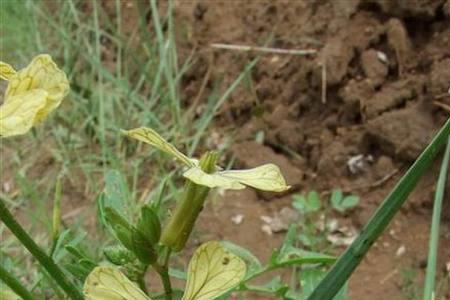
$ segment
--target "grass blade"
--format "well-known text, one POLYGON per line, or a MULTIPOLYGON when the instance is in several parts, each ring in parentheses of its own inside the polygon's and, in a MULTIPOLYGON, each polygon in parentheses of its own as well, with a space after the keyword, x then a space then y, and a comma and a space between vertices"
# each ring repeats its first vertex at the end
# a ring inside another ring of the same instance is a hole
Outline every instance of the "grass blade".
POLYGON ((429 250, 424 290, 423 299, 426 300, 430 300, 435 299, 435 287, 436 265, 439 240, 439 228, 442 205, 447 180, 450 154, 450 137, 447 142, 447 145, 443 161, 441 167, 435 194, 431 230, 430 233, 429 250))
MULTIPOLYGON (((11 274, 8 270, 4 269, 2 265, 0 263, 0 278, 4 283, 10 287, 12 291, 13 291, 24 300, 35 300, 35 299, 29 291, 22 285, 20 281, 11 274)), ((2 288, 0 283, 0 296, 2 295, 1 290, 2 288)), ((6 291, 4 290, 6 296, 4 297, 7 297, 6 291)))
POLYGON ((406 200, 408 196, 414 188, 422 175, 423 175, 433 161, 438 152, 447 141, 450 134, 450 120, 449 118, 442 128, 403 177, 377 210, 356 239, 340 257, 333 267, 312 293, 308 300, 315 300, 332 299, 345 283, 362 260, 372 245, 385 229, 406 200))

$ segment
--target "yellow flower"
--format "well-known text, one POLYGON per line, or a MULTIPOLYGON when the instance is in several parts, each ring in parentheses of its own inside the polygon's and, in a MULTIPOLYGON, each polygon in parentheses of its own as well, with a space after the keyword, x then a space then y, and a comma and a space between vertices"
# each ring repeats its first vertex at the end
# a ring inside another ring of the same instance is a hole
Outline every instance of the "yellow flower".
POLYGON ((0 62, 0 78, 9 81, 5 94, 4 101, 0 108, 0 137, 6 137, 24 134, 29 131, 32 127, 45 119, 49 113, 58 107, 69 91, 69 84, 65 73, 58 68, 49 55, 43 54, 35 57, 29 65, 21 70, 15 71, 13 67, 3 62, 0 62))
POLYGON ((183 176, 187 178, 196 184, 206 186, 210 188, 219 188, 239 190, 249 186, 263 191, 282 192, 291 188, 287 184, 278 166, 271 164, 265 164, 251 169, 241 170, 235 170, 217 171, 211 174, 202 171, 198 165, 198 161, 183 154, 153 130, 149 128, 143 127, 121 132, 128 136, 149 144, 171 155, 188 167, 188 170, 183 173, 183 176))
MULTIPOLYGON (((187 275, 187 281, 185 291, 182 300, 208 300, 215 299, 237 286, 245 277, 247 268, 245 262, 239 257, 225 249, 218 241, 211 241, 203 244, 196 250, 189 264, 187 275)), ((132 282, 116 267, 111 267, 104 266, 96 267, 88 276, 84 284, 84 294, 86 300, 104 300, 108 299, 113 300, 117 299, 136 300, 151 300, 136 284, 132 282)))

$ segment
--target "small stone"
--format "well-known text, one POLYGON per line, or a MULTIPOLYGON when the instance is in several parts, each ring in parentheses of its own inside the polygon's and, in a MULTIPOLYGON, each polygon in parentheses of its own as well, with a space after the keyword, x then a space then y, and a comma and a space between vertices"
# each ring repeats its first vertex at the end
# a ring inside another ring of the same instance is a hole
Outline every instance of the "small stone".
POLYGON ((402 245, 397 249, 396 254, 396 256, 399 257, 405 254, 406 250, 406 247, 403 245, 402 245))
POLYGON ((377 56, 379 60, 387 65, 389 65, 389 61, 387 56, 384 52, 378 51, 377 52, 377 56))
POLYGON ((380 60, 379 56, 379 52, 373 49, 368 50, 363 52, 361 56, 361 62, 362 68, 367 78, 373 82, 375 86, 379 86, 383 83, 385 79, 388 74, 388 67, 385 63, 380 60))
POLYGON ((352 174, 356 174, 365 172, 367 170, 369 163, 373 161, 373 157, 370 155, 359 154, 353 156, 349 158, 347 162, 347 166, 349 170, 352 174))
POLYGON ((270 226, 268 224, 264 224, 263 226, 262 224, 261 230, 265 233, 269 235, 272 235, 273 233, 270 226))
POLYGON ((234 216, 231 219, 232 222, 237 225, 240 225, 244 219, 244 215, 242 214, 238 214, 234 216))

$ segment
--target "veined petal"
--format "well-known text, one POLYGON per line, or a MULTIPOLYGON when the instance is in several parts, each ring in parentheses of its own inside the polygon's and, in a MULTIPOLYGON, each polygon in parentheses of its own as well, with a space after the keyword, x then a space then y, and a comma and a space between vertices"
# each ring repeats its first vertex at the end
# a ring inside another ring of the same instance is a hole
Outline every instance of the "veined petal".
POLYGON ((220 187, 220 188, 237 190, 244 189, 245 185, 241 184, 238 180, 222 176, 218 173, 209 174, 203 171, 198 167, 192 167, 183 173, 183 176, 188 179, 197 184, 205 186, 212 188, 220 187))
POLYGON ((24 134, 29 131, 36 122, 38 113, 45 107, 48 95, 46 91, 38 89, 29 91, 19 95, 8 98, 8 101, 3 104, 0 108, 0 137, 6 137, 24 134))
POLYGON ((208 300, 215 299, 239 284, 246 274, 246 264, 241 258, 231 253, 222 246, 219 242, 211 241, 200 246, 195 252, 189 264, 187 275, 187 279, 186 288, 182 300, 208 300))
POLYGON ((12 66, 8 64, 1 61, 0 62, 0 78, 4 80, 9 80, 10 77, 16 74, 16 72, 12 66))
POLYGON ((171 155, 190 167, 193 167, 197 165, 195 160, 189 158, 182 153, 174 146, 168 142, 161 136, 157 132, 152 129, 144 127, 128 130, 122 130, 123 133, 128 136, 151 145, 171 155))
POLYGON ((246 185, 261 190, 266 191, 281 192, 289 189, 291 187, 287 185, 285 180, 280 171, 279 167, 273 164, 266 164, 255 168, 244 170, 236 170, 222 171, 211 174, 207 174, 197 167, 192 168, 186 171, 183 176, 198 184, 207 186, 212 188, 217 187, 228 189, 242 189, 246 185))
POLYGON ((137 285, 132 282, 122 273, 116 267, 96 267, 89 275, 86 280, 84 286, 83 291, 86 300, 151 300, 148 296, 137 287, 137 285))
POLYGON ((47 92, 47 99, 45 107, 41 109, 36 117, 36 122, 42 121, 51 111, 58 107, 63 99, 69 93, 69 84, 65 73, 58 68, 49 55, 43 54, 35 57, 28 66, 9 77, 9 83, 5 95, 5 103, 9 102, 15 96, 37 89, 43 90, 47 92))

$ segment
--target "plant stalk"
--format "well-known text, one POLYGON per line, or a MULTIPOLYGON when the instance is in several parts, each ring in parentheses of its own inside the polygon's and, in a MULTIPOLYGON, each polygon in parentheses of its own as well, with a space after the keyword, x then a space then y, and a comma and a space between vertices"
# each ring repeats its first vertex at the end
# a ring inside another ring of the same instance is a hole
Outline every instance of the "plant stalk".
POLYGON ((433 212, 429 244, 429 252, 426 273, 423 300, 432 300, 435 296, 435 283, 437 259, 439 239, 439 227, 441 214, 446 182, 448 181, 448 172, 450 156, 450 137, 447 142, 447 146, 442 163, 436 189, 434 200, 433 212))
MULTIPOLYGON (((187 179, 182 199, 178 202, 173 214, 164 228, 161 235, 161 243, 166 246, 175 251, 179 251, 183 249, 192 231, 198 217, 203 208, 206 199, 210 189, 205 186, 196 184, 187 179)), ((218 156, 216 152, 207 152, 200 160, 200 168, 207 173, 212 173, 215 169, 218 156)))
POLYGON ((360 263, 373 244, 382 233, 407 199, 421 177, 428 169, 431 164, 438 153, 447 141, 450 134, 450 117, 445 124, 403 177, 400 180, 396 186, 386 198, 363 229, 360 234, 341 256, 333 267, 320 282, 313 292, 308 298, 308 300, 315 300, 332 299, 342 287, 360 263))
POLYGON ((48 273, 55 281, 66 293, 72 300, 85 300, 80 290, 69 280, 65 274, 55 263, 34 241, 26 232, 9 211, 4 202, 3 198, 0 198, 0 218, 4 223, 23 245, 46 270, 48 273))
POLYGON ((10 287, 12 291, 13 291, 24 300, 33 300, 35 299, 29 291, 22 285, 20 281, 16 278, 9 272, 0 264, 0 278, 6 285, 10 287))
POLYGON ((166 250, 163 259, 163 264, 155 263, 153 267, 159 275, 163 284, 164 289, 165 293, 165 299, 168 300, 172 300, 173 293, 170 280, 169 271, 169 260, 171 253, 171 252, 170 248, 166 248, 166 250))

